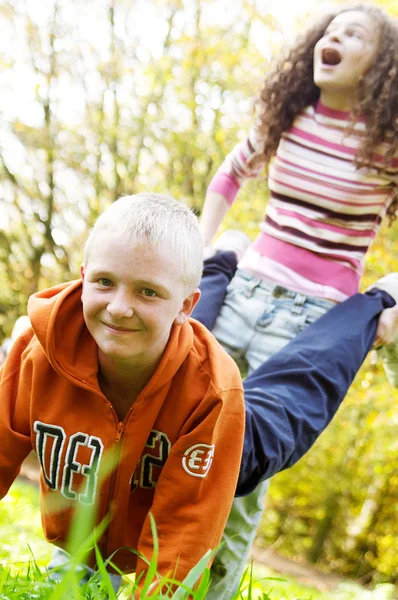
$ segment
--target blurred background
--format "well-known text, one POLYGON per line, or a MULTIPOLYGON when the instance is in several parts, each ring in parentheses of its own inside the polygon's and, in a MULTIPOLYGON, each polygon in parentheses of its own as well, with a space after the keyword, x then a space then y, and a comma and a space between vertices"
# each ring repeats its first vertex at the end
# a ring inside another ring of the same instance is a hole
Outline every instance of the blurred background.
MULTIPOLYGON (((253 121, 253 100, 272 58, 322 13, 345 4, 337 1, 291 0, 16 0, 0 2, 0 345, 10 336, 16 319, 25 314, 28 296, 38 290, 78 276, 86 234, 99 213, 119 196, 149 190, 168 193, 200 210, 209 181, 228 151, 245 135, 253 121)), ((258 544, 297 560, 365 582, 398 582, 398 392, 388 385, 377 357, 373 353, 361 370, 347 400, 329 429, 300 464, 273 479, 258 544)), ((223 228, 240 228, 254 239, 265 210, 264 181, 248 183, 223 224, 223 228)), ((390 227, 384 225, 368 256, 363 286, 398 268, 398 220, 390 227)), ((372 2, 398 17, 397 0, 372 2)))

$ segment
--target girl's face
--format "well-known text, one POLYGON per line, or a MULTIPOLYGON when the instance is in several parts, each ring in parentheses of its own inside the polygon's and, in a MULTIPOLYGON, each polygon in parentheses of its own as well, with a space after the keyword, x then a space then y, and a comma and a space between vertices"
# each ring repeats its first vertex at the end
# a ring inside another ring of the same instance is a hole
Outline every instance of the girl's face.
POLYGON ((361 78, 373 63, 377 52, 379 37, 370 16, 366 13, 361 11, 349 11, 338 14, 330 23, 323 36, 317 43, 314 50, 314 82, 321 90, 321 99, 328 107, 343 110, 349 110, 355 101, 357 88, 361 78))

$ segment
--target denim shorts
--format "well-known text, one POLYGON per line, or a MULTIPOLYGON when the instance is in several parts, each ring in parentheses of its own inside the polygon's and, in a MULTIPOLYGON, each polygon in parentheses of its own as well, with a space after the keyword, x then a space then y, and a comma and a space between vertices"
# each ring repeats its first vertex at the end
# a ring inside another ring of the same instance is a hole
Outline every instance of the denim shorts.
POLYGON ((213 334, 219 342, 235 360, 244 371, 246 361, 249 372, 255 369, 278 351, 306 327, 316 320, 336 304, 333 301, 306 295, 263 280, 246 271, 238 269, 227 288, 227 292, 221 311, 213 329, 213 334))

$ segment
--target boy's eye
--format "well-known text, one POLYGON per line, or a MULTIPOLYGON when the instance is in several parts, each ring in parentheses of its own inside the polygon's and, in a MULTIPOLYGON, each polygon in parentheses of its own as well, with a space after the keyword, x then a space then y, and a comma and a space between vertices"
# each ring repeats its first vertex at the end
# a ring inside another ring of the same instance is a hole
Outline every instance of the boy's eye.
POLYGON ((111 280, 107 278, 99 278, 98 281, 99 284, 104 287, 110 287, 112 284, 111 280))
POLYGON ((142 290, 142 294, 147 297, 153 297, 157 296, 156 292, 153 290, 149 288, 145 288, 142 290))

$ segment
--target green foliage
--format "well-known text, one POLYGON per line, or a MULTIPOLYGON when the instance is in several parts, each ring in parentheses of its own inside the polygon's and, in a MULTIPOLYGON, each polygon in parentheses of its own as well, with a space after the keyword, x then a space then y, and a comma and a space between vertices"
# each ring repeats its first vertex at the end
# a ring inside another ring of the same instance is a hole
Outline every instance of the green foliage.
MULTIPOLYGON (((0 566, 0 600, 30 600, 34 598, 41 600, 94 600, 103 600, 107 597, 111 600, 117 598, 124 600, 131 597, 133 589, 132 585, 127 585, 116 595, 109 581, 105 579, 100 583, 93 578, 87 584, 65 588, 60 584, 56 585, 48 579, 48 575, 33 562, 22 574, 13 575, 7 568, 0 566), (62 596, 58 595, 61 590, 62 596)), ((390 585, 377 585, 374 590, 365 590, 354 584, 342 584, 331 593, 321 593, 314 589, 299 584, 290 579, 274 577, 265 571, 251 574, 241 585, 241 590, 236 597, 230 600, 394 600, 394 588, 390 585)), ((176 592, 172 595, 157 594, 156 592, 150 596, 151 600, 177 600, 186 599, 189 592, 188 587, 183 596, 176 592)), ((194 600, 205 600, 205 587, 196 591, 191 591, 194 600)), ((150 597, 142 595, 142 599, 150 597)), ((184 589, 181 585, 180 590, 184 589)))
POLYGON ((44 565, 49 561, 51 554, 51 546, 43 539, 41 527, 38 492, 35 486, 16 482, 12 487, 7 495, 0 503, 0 526, 1 534, 0 563, 7 564, 13 573, 29 563, 32 559, 32 553, 38 565, 44 565))

